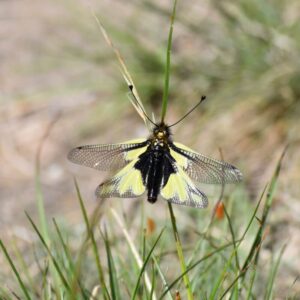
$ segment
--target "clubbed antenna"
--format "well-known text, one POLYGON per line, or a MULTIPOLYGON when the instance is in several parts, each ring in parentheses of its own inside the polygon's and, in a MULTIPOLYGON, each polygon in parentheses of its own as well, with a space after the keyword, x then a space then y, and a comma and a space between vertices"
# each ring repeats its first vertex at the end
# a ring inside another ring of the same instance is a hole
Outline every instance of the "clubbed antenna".
POLYGON ((174 126, 181 122, 183 120, 198 107, 206 98, 207 97, 203 95, 198 103, 183 116, 183 117, 173 124, 168 127, 170 127, 174 126))

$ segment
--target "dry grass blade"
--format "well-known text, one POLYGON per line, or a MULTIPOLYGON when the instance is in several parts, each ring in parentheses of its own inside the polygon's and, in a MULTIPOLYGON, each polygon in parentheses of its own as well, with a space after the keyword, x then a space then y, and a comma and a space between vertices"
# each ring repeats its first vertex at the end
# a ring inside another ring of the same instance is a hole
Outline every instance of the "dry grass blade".
POLYGON ((97 298, 97 296, 100 290, 101 290, 101 286, 99 285, 98 285, 94 287, 92 291, 92 296, 91 294, 90 300, 96 300, 97 298))
POLYGON ((145 110, 141 101, 135 85, 131 76, 126 66, 123 58, 120 52, 114 45, 107 33, 103 25, 99 19, 94 12, 95 11, 91 11, 91 12, 94 17, 103 36, 107 44, 111 47, 115 54, 117 58, 120 65, 120 70, 123 77, 127 85, 131 90, 135 97, 139 105, 135 104, 132 100, 131 102, 138 113, 144 121, 147 126, 148 126, 148 122, 143 112, 145 110))
MULTIPOLYGON (((137 263, 139 268, 142 269, 143 265, 143 262, 140 256, 139 255, 137 250, 126 228, 117 212, 112 208, 111 207, 111 212, 114 218, 120 227, 126 239, 132 253, 137 263)), ((147 272, 144 272, 145 280, 146 287, 149 293, 151 293, 152 287, 151 282, 149 276, 147 272)), ((152 299, 155 300, 157 299, 156 295, 157 294, 153 293, 152 299)))
POLYGON ((177 252, 178 257, 180 262, 180 265, 183 276, 184 283, 186 288, 187 294, 189 300, 193 300, 194 299, 191 286, 190 280, 187 272, 187 269, 183 252, 182 246, 177 228, 176 221, 176 219, 173 211, 172 204, 168 201, 168 205, 172 227, 174 235, 177 252))

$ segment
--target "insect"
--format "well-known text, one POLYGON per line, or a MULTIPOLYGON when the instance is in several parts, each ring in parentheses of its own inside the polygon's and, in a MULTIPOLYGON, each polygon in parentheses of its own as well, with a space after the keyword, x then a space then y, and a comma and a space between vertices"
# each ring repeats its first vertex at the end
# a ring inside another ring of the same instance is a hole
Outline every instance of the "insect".
POLYGON ((182 118, 175 123, 169 126, 163 122, 155 124, 144 112, 148 120, 152 123, 153 127, 151 135, 145 139, 137 139, 118 144, 89 145, 77 147, 70 151, 68 158, 72 162, 102 171, 116 171, 116 174, 110 179, 100 184, 96 190, 97 197, 102 198, 120 197, 121 198, 133 198, 141 196, 146 192, 147 194, 147 200, 151 203, 155 203, 159 195, 164 199, 172 203, 194 207, 203 208, 208 205, 208 201, 207 197, 197 186, 195 182, 211 184, 216 184, 235 183, 242 180, 242 174, 237 168, 228 163, 210 158, 198 153, 183 145, 172 140, 171 127, 177 124, 193 111, 206 97, 202 96, 201 101, 182 118))

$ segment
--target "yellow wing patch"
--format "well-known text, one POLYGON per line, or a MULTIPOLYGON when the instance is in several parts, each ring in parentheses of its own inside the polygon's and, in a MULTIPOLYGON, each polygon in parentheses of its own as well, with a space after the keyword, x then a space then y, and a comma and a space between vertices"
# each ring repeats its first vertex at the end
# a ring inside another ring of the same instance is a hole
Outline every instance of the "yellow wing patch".
POLYGON ((170 202, 177 204, 190 206, 195 207, 203 208, 208 205, 208 201, 206 195, 199 190, 188 176, 182 169, 180 166, 177 166, 177 172, 170 175, 168 181, 161 191, 161 196, 170 202))
POLYGON ((188 159, 182 155, 176 152, 172 149, 170 147, 170 153, 171 155, 175 160, 178 165, 184 168, 187 168, 188 164, 188 159))
MULTIPOLYGON (((126 161, 131 161, 137 159, 140 155, 146 151, 147 147, 147 146, 139 148, 135 149, 134 149, 124 153, 124 157, 126 161)), ((122 143, 125 144, 137 144, 145 142, 145 139, 135 139, 122 143)))
POLYGON ((141 195, 145 192, 145 187, 142 178, 141 172, 133 167, 137 160, 133 160, 117 173, 114 177, 107 181, 99 185, 96 191, 96 195, 102 198, 119 197, 128 198, 137 197, 141 195))
MULTIPOLYGON (((172 157, 176 160, 177 164, 183 168, 184 169, 186 169, 188 166, 188 159, 184 156, 183 155, 178 153, 172 149, 170 149, 170 153, 172 157)), ((197 154, 196 152, 184 145, 180 143, 174 142, 174 145, 178 148, 191 152, 197 154)))
POLYGON ((171 174, 167 183, 165 187, 162 189, 161 193, 164 198, 169 199, 174 198, 183 199, 187 199, 188 195, 187 194, 187 185, 186 181, 183 180, 178 173, 174 173, 176 174, 171 174))

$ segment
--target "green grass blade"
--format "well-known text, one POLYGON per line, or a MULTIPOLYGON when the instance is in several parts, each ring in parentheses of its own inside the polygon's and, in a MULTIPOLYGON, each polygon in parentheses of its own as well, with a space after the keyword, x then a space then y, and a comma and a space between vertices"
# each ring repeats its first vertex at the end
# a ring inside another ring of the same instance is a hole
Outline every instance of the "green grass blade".
POLYGON ((224 209, 225 215, 227 219, 230 231, 233 244, 234 248, 234 254, 236 263, 236 267, 239 271, 240 270, 240 266, 239 259, 238 255, 237 246, 235 235, 232 222, 227 210, 225 204, 222 205, 224 205, 224 209))
POLYGON ((111 298, 115 300, 116 299, 121 299, 120 288, 119 289, 117 274, 113 257, 111 250, 111 246, 110 245, 106 228, 105 227, 105 231, 103 235, 102 233, 102 237, 104 241, 107 257, 108 268, 110 285, 111 291, 111 298))
POLYGON ((7 300, 11 299, 11 298, 6 290, 0 286, 0 299, 7 300))
POLYGON ((58 120, 61 114, 57 114, 55 118, 53 118, 53 119, 47 127, 46 130, 39 143, 35 159, 35 185, 37 202, 41 231, 47 243, 49 242, 49 233, 46 215, 45 210, 44 200, 41 186, 40 177, 40 159, 44 144, 50 133, 53 127, 58 120))
MULTIPOLYGON (((150 259, 153 252, 161 237, 163 233, 164 229, 160 232, 160 233, 155 241, 153 246, 152 247, 150 251, 146 257, 142 266, 140 270, 138 278, 132 295, 131 300, 134 300, 136 297, 137 292, 139 287, 141 278, 143 274, 148 262, 150 259)), ((150 291, 151 293, 151 290, 150 291)))
POLYGON ((254 267, 253 270, 251 274, 250 281, 250 285, 248 289, 246 300, 248 300, 252 299, 252 292, 253 288, 256 275, 256 266, 254 263, 254 267))
POLYGON ((233 257, 235 256, 236 248, 234 248, 230 257, 226 262, 221 273, 213 287, 212 291, 210 295, 209 300, 213 300, 217 298, 216 295, 222 282, 224 281, 227 274, 227 270, 231 264, 233 257))
MULTIPOLYGON (((143 235, 142 242, 142 260, 145 261, 146 257, 146 229, 145 229, 141 232, 143 232, 142 237, 143 235)), ((151 279, 151 289, 148 293, 146 288, 145 290, 146 296, 147 300, 148 300, 149 297, 148 296, 153 290, 154 288, 152 282, 152 276, 151 279)), ((144 289, 144 285, 142 285, 141 287, 142 291, 144 289)), ((144 283, 145 281, 145 275, 144 277, 144 283)), ((143 291, 142 292, 143 294, 143 291)))
POLYGON ((90 225, 86 210, 83 201, 76 179, 74 179, 77 195, 80 205, 86 227, 88 238, 90 238, 92 243, 92 247, 96 263, 98 275, 104 297, 110 298, 108 291, 108 290, 105 283, 104 274, 101 263, 98 249, 93 230, 90 225))
MULTIPOLYGON (((236 282, 238 283, 234 285, 234 288, 231 294, 229 299, 232 300, 238 300, 239 298, 239 290, 240 290, 239 286, 239 282, 236 282)), ((239 276, 238 279, 240 278, 239 276)))
POLYGON ((17 245, 17 243, 15 239, 13 239, 12 242, 13 251, 19 263, 20 267, 22 270, 22 272, 26 278, 29 286, 30 286, 32 292, 38 297, 39 297, 39 293, 37 288, 34 283, 34 280, 31 275, 29 271, 28 266, 25 261, 24 258, 17 245))
POLYGON ((40 272, 42 279, 42 285, 41 283, 43 294, 43 299, 51 299, 51 293, 50 282, 47 281, 47 276, 49 268, 49 261, 47 260, 45 260, 45 265, 44 269, 40 268, 40 272), (48 283, 48 287, 47 289, 47 285, 48 283))
POLYGON ((280 251, 279 255, 274 266, 272 267, 267 287, 266 292, 264 299, 267 300, 272 299, 273 289, 274 282, 278 271, 279 265, 281 261, 282 256, 286 248, 287 244, 285 244, 280 251))
MULTIPOLYGON (((246 271, 247 270, 242 270, 241 272, 233 281, 225 290, 224 292, 219 299, 220 300, 222 300, 231 289, 238 281, 243 275, 246 271)), ((214 297, 213 299, 215 299, 214 297)))
POLYGON ((163 285, 163 286, 167 292, 166 294, 169 300, 173 300, 172 293, 171 295, 170 289, 168 285, 165 277, 163 273, 155 256, 153 255, 152 254, 152 258, 154 262, 155 266, 162 281, 163 285))
MULTIPOLYGON (((125 237, 128 244, 136 262, 139 269, 141 269, 143 265, 143 261, 142 261, 138 252, 125 226, 117 212, 112 208, 111 207, 111 212, 114 218, 118 224, 125 237)), ((151 284, 151 282, 148 275, 146 271, 145 272, 145 284, 148 291, 149 293, 152 289, 151 284)), ((153 300, 156 300, 156 295, 154 292, 153 296, 153 300)))
POLYGON ((81 283, 79 277, 78 279, 79 270, 76 269, 74 261, 73 261, 71 253, 67 245, 64 240, 60 229, 55 219, 53 219, 53 222, 57 233, 59 238, 60 243, 63 249, 68 265, 69 268, 68 273, 70 278, 72 278, 71 285, 70 284, 72 291, 77 291, 79 287, 81 293, 81 297, 82 295, 83 299, 87 299, 87 296, 81 283))
POLYGON ((44 203, 44 199, 41 186, 40 180, 39 157, 37 160, 36 166, 35 185, 36 195, 38 211, 39 219, 42 233, 48 243, 50 241, 48 226, 46 218, 45 208, 44 203))
POLYGON ((5 256, 9 263, 9 264, 13 271, 22 290, 26 299, 28 300, 32 299, 31 298, 25 285, 22 279, 13 262, 4 244, 0 238, 0 246, 5 256))
POLYGON ((65 242, 64 241, 61 231, 55 219, 53 219, 53 222, 57 233, 59 238, 59 241, 63 249, 63 251, 65 255, 69 266, 72 273, 74 273, 74 263, 72 259, 71 254, 65 242))
POLYGON ((160 300, 162 300, 167 293, 174 287, 176 283, 180 281, 185 275, 201 263, 214 255, 227 248, 233 245, 231 244, 233 243, 228 243, 209 253, 204 256, 200 259, 198 260, 187 268, 186 271, 179 276, 172 282, 170 283, 168 287, 162 294, 159 299, 160 300))
MULTIPOLYGON (((228 222, 230 232, 234 250, 235 264, 235 265, 236 271, 235 269, 236 274, 238 274, 240 270, 240 265, 239 260, 238 251, 235 234, 232 222, 226 207, 224 203, 223 202, 224 207, 224 211, 226 218, 228 222)), ((234 286, 234 289, 231 295, 230 300, 237 300, 238 298, 239 284, 238 280, 234 286)))
MULTIPOLYGON (((48 125, 41 139, 36 153, 35 162, 35 192, 37 204, 39 220, 40 224, 42 235, 48 245, 50 241, 50 235, 47 220, 45 209, 44 197, 43 195, 42 188, 40 180, 40 174, 41 170, 40 163, 43 147, 53 127, 60 118, 60 114, 57 114, 48 125)), ((50 271, 52 275, 53 279, 55 283, 55 288, 57 297, 59 293, 58 291, 59 283, 59 275, 55 272, 54 268, 50 263, 50 271)))
POLYGON ((25 212, 25 213, 31 224, 33 228, 37 234, 39 238, 42 243, 48 254, 51 259, 51 261, 60 278, 63 285, 70 294, 72 294, 72 291, 67 280, 63 274, 63 272, 58 262, 53 255, 49 247, 46 242, 46 241, 29 215, 25 212))
POLYGON ((273 200, 281 167, 283 159, 287 150, 286 146, 280 157, 272 177, 270 185, 268 189, 265 205, 264 206, 262 218, 260 222, 260 226, 258 230, 250 251, 243 265, 242 270, 246 268, 252 259, 252 258, 255 253, 256 252, 256 255, 255 259, 257 263, 258 260, 260 251, 261 242, 262 244, 263 235, 267 219, 273 200), (256 251, 258 248, 257 253, 256 251))
POLYGON ((183 276, 184 283, 187 291, 187 295, 189 300, 193 300, 193 295, 192 291, 189 277, 185 270, 187 270, 185 262, 181 243, 178 231, 177 229, 176 220, 173 210, 172 205, 169 201, 168 203, 168 207, 169 209, 172 226, 173 231, 174 235, 177 252, 180 263, 180 265, 183 276))
POLYGON ((239 247, 242 242, 244 239, 246 235, 249 230, 252 223, 256 216, 256 214, 259 208, 268 186, 266 185, 263 190, 261 194, 260 198, 255 208, 251 217, 243 234, 237 247, 239 247))
MULTIPOLYGON (((154 268, 155 264, 153 260, 152 261, 152 274, 151 283, 152 287, 150 293, 150 298, 149 296, 150 300, 154 299, 153 298, 153 296, 156 284, 156 277, 155 266, 154 268)), ((152 255, 152 259, 153 257, 155 255, 152 255)))
POLYGON ((172 43, 173 29, 176 12, 177 0, 174 0, 173 10, 172 12, 170 24, 168 40, 167 51, 166 56, 165 77, 164 87, 162 104, 161 121, 162 122, 163 122, 167 111, 168 100, 169 92, 169 82, 170 74, 171 54, 172 43))

